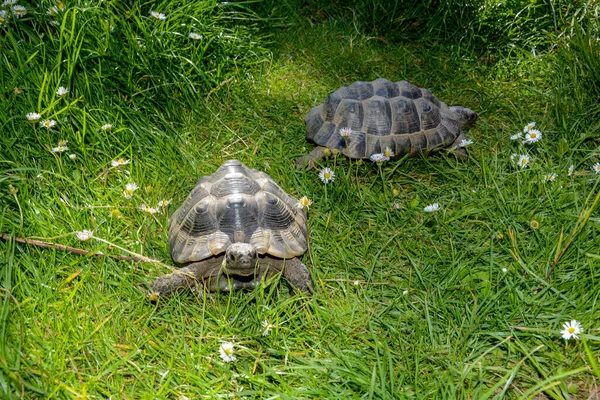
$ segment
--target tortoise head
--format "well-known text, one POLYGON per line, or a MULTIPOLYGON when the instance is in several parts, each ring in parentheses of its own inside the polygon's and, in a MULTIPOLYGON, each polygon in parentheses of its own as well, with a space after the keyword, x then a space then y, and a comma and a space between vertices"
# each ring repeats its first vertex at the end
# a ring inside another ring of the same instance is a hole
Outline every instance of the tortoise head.
POLYGON ((225 263, 223 269, 224 273, 228 275, 249 276, 253 275, 255 271, 255 267, 258 259, 257 251, 255 247, 246 243, 232 243, 227 249, 225 255, 225 263))
POLYGON ((478 114, 474 111, 470 109, 464 107, 458 106, 454 106, 449 108, 455 113, 458 122, 461 128, 470 126, 474 124, 478 117, 478 114))

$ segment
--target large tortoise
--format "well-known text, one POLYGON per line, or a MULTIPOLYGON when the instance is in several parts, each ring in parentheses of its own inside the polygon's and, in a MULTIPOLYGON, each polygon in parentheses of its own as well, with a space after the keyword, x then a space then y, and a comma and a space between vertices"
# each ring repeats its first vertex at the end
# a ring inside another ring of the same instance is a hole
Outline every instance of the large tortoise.
POLYGON ((321 160, 328 149, 340 151, 348 157, 358 159, 368 159, 374 154, 383 152, 388 148, 394 159, 409 155, 435 151, 445 148, 453 149, 466 157, 466 153, 460 145, 466 138, 461 129, 473 123, 479 115, 468 108, 457 106, 450 107, 436 98, 429 90, 420 88, 406 81, 394 82, 384 79, 378 79, 371 82, 355 82, 349 86, 340 88, 328 96, 324 104, 314 107, 305 117, 307 140, 318 145, 310 154, 300 158, 297 162, 298 166, 314 165, 314 162, 321 160))
POLYGON ((173 273, 155 280, 151 285, 156 295, 164 296, 177 289, 191 287, 199 283, 211 291, 225 291, 249 288, 281 271, 286 279, 300 291, 310 294, 312 290, 312 283, 308 268, 297 258, 308 249, 307 217, 297 199, 286 193, 265 173, 249 168, 238 160, 228 160, 215 173, 201 178, 180 208, 171 216, 168 233, 170 251, 174 262, 186 265, 173 273))

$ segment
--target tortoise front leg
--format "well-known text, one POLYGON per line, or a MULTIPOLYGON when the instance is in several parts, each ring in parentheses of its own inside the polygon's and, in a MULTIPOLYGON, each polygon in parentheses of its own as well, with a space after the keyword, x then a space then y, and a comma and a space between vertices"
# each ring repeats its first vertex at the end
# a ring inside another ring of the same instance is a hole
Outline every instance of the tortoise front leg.
POLYGON ((321 146, 317 146, 316 148, 311 151, 308 155, 304 155, 296 160, 296 166, 301 169, 305 168, 316 169, 316 163, 322 161, 325 156, 326 152, 329 151, 326 147, 321 146))
POLYGON ((311 295, 313 291, 313 283, 308 269, 298 258, 294 257, 286 260, 283 269, 283 275, 294 287, 308 295, 311 295))
POLYGON ((194 287, 197 284, 203 284, 204 281, 209 280, 209 290, 215 290, 218 285, 223 283, 227 284, 227 279, 216 279, 221 275, 220 271, 222 260, 222 259, 212 259, 202 261, 188 265, 170 274, 161 277, 152 282, 151 286, 153 290, 153 296, 168 296, 173 292, 194 287))

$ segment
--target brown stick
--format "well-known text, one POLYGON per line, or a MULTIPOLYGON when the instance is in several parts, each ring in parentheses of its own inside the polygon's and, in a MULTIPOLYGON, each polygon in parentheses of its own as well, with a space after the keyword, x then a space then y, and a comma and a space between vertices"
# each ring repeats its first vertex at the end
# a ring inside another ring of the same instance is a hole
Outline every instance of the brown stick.
MULTIPOLYGON (((54 248, 60 250, 67 251, 82 255, 87 255, 91 253, 91 255, 102 258, 106 257, 105 253, 99 252, 93 253, 89 251, 64 245, 41 241, 32 239, 16 237, 12 237, 8 235, 4 234, 0 234, 0 238, 7 241, 12 240, 18 242, 32 245, 42 247, 54 248)), ((116 258, 121 260, 130 261, 148 261, 163 264, 159 260, 144 258, 146 257, 136 257, 117 255, 108 255, 109 257, 116 258)))

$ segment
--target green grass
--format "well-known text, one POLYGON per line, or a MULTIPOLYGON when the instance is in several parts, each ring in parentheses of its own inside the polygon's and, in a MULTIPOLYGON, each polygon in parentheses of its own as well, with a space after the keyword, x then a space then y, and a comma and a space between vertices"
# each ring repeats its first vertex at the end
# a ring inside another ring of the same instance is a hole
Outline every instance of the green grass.
POLYGON ((79 242, 72 233, 86 229, 116 245, 170 264, 166 231, 169 215, 181 204, 201 175, 212 174, 225 159, 237 158, 251 167, 267 171, 287 192, 314 200, 309 212, 311 251, 302 259, 311 269, 316 289, 312 298, 289 294, 284 279, 248 292, 199 295, 188 291, 153 305, 146 296, 151 280, 170 271, 159 265, 88 256, 0 241, 0 397, 7 398, 278 398, 553 398, 589 398, 597 391, 600 262, 597 207, 597 176, 590 169, 598 160, 598 43, 584 34, 558 37, 552 51, 535 53, 518 47, 506 52, 490 53, 452 41, 384 42, 359 32, 350 19, 338 18, 311 24, 295 21, 271 30, 239 2, 228 7, 198 0, 187 10, 177 2, 165 1, 152 6, 67 4, 59 26, 52 25, 44 7, 4 26, 0 44, 0 118, 4 134, 0 136, 0 232, 22 237, 32 237, 109 254, 123 254, 116 248, 99 241, 79 242), (370 163, 332 157, 321 164, 335 170, 336 180, 325 187, 314 171, 295 170, 293 161, 313 147, 304 141, 303 116, 339 86, 380 77, 414 82, 429 89, 444 102, 473 108, 481 118, 468 134, 474 141, 468 162, 440 155, 388 162, 379 169, 370 163), (529 147, 508 139, 534 120, 545 136, 529 147), (563 341, 559 332, 564 321, 575 319, 583 323, 585 341, 563 341), (55 129, 47 130, 27 122, 24 114, 34 111, 57 121, 55 129), (234 341, 237 363, 223 363, 217 354, 222 341, 234 341), (152 216, 137 209, 143 203, 154 207, 162 199, 173 199, 170 208, 152 216), (532 165, 521 170, 510 158, 513 153, 531 155, 532 165), (122 192, 130 181, 141 186, 130 200, 122 192), (68 153, 51 153, 59 140, 68 140, 68 153), (132 160, 126 167, 109 167, 118 156, 132 160), (165 22, 148 17, 151 9, 167 14, 165 22), (437 201, 442 210, 425 214, 422 208, 437 201), (265 319, 274 326, 269 336, 261 336, 265 319), (69 87, 69 94, 61 99, 55 93, 59 86, 69 87), (190 24, 204 39, 189 40, 190 24), (555 182, 544 182, 545 173, 557 173, 555 182), (566 176, 569 165, 575 165, 576 176, 566 176), (586 79, 573 79, 580 70, 586 79))

